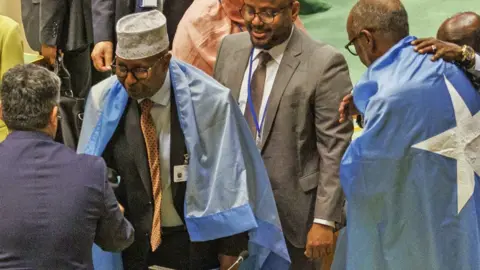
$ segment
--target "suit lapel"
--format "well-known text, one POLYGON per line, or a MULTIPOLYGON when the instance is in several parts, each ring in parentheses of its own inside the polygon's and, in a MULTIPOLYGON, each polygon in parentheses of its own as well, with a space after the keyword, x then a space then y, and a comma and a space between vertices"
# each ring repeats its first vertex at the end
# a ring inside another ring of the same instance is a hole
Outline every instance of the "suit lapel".
POLYGON ((273 123, 275 119, 281 99, 292 76, 301 61, 296 57, 302 53, 301 34, 297 32, 300 31, 295 28, 285 51, 276 76, 269 99, 267 114, 265 118, 265 125, 263 130, 261 146, 260 147, 262 151, 271 131, 273 123))
POLYGON ((144 185, 148 195, 152 197, 152 192, 151 179, 145 143, 143 135, 141 130, 140 123, 140 115, 138 103, 134 100, 130 99, 127 108, 125 123, 125 135, 129 144, 130 150, 134 157, 134 160, 138 170, 140 176, 144 185))
POLYGON ((245 72, 248 66, 250 53, 253 46, 249 45, 248 47, 244 47, 241 49, 235 52, 234 57, 232 60, 232 64, 235 68, 233 69, 232 76, 234 76, 232 80, 232 84, 228 86, 231 90, 233 97, 238 101, 245 72))

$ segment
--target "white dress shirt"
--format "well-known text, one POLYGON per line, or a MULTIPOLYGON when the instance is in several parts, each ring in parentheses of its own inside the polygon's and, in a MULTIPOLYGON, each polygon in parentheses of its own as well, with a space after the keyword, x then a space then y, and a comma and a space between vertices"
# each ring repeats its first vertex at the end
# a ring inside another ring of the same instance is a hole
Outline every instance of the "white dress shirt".
MULTIPOLYGON (((171 86, 169 73, 167 73, 165 81, 160 90, 153 96, 149 99, 154 102, 151 112, 159 140, 160 175, 162 184, 161 220, 162 227, 170 227, 183 225, 183 223, 173 204, 173 199, 171 187, 170 157, 171 120, 171 86)), ((142 100, 138 100, 139 104, 142 100)))
MULTIPOLYGON (((264 86, 264 91, 261 105, 259 113, 257 117, 261 130, 257 135, 256 141, 258 146, 262 139, 263 129, 262 120, 266 111, 267 102, 272 91, 273 86, 282 58, 283 60, 284 53, 293 33, 293 29, 288 39, 282 43, 272 48, 268 52, 273 59, 267 63, 266 78, 264 86)), ((250 61, 245 71, 240 91, 238 103, 241 111, 245 114, 246 105, 248 101, 248 79, 250 68, 251 68, 251 73, 252 77, 259 63, 259 54, 264 50, 254 48, 253 53, 253 59, 251 67, 250 67, 250 61)), ((314 223, 326 225, 331 227, 335 227, 335 223, 331 221, 315 218, 314 223)))

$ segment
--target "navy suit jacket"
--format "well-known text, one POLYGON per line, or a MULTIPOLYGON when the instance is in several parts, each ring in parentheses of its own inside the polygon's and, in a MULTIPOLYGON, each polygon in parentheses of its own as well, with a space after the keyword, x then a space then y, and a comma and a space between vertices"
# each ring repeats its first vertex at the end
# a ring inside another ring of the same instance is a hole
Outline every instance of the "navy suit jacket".
POLYGON ((131 225, 120 212, 114 193, 107 181, 107 173, 104 161, 98 157, 77 154, 72 150, 61 144, 55 142, 45 134, 38 132, 13 131, 0 146, 0 269, 92 269, 92 246, 94 242, 104 249, 110 251, 120 251, 132 244, 134 232, 131 225))

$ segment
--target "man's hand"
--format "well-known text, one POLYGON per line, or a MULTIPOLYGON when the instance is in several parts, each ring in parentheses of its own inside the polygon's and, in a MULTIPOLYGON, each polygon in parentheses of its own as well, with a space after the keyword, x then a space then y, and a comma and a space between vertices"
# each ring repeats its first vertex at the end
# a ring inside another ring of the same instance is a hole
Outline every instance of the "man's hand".
POLYGON ((40 54, 44 57, 44 61, 49 65, 52 66, 54 65, 56 61, 57 51, 57 47, 44 44, 42 44, 40 54))
POLYGON ((343 98, 341 103, 340 104, 339 109, 340 117, 339 122, 342 123, 348 120, 349 118, 359 114, 359 113, 353 101, 353 97, 352 94, 348 94, 343 98))
MULTIPOLYGON (((220 254, 219 257, 220 266, 220 270, 226 270, 230 268, 236 261, 239 258, 237 257, 224 255, 220 254)), ((240 269, 239 268, 239 265, 238 265, 231 269, 236 270, 240 269)))
POLYGON ((451 43, 435 39, 436 38, 425 38, 421 39, 417 39, 411 43, 415 46, 414 50, 422 54, 428 53, 429 54, 433 54, 432 61, 435 61, 441 58, 445 61, 449 62, 458 61, 458 62, 462 61, 463 57, 462 51, 462 47, 453 43, 451 43))
POLYGON ((309 259, 316 259, 327 256, 333 252, 334 236, 332 228, 328 226, 320 224, 316 224, 314 223, 311 228, 308 234, 307 239, 305 254, 309 259))
POLYGON ((119 203, 118 204, 119 208, 122 214, 124 214, 124 210, 125 211, 123 206, 119 203))
POLYGON ((100 42, 95 45, 93 50, 91 56, 94 66, 98 71, 103 72, 110 71, 111 69, 112 62, 113 56, 113 43, 109 41, 102 41, 104 42, 100 42))

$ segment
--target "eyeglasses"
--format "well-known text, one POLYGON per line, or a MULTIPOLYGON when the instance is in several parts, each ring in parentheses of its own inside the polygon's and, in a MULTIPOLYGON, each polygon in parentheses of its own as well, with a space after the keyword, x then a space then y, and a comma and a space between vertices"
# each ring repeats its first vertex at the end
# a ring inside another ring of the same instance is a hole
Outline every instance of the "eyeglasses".
MULTIPOLYGON (((164 59, 165 55, 159 59, 151 66, 147 68, 145 67, 138 67, 130 69, 123 65, 111 64, 112 69, 112 73, 116 74, 117 77, 123 79, 127 77, 129 72, 132 73, 133 77, 138 81, 148 79, 150 75, 150 71, 157 65, 157 63, 164 59)), ((113 62, 114 64, 116 61, 116 57, 113 62)))
POLYGON ((250 22, 254 20, 255 16, 259 16, 258 17, 262 22, 266 24, 270 24, 274 22, 275 17, 279 14, 285 9, 290 7, 293 5, 293 1, 287 5, 283 7, 276 10, 265 10, 260 12, 256 12, 254 8, 250 6, 244 4, 240 10, 240 13, 243 18, 246 22, 250 22))
POLYGON ((355 56, 358 56, 354 44, 355 41, 365 34, 364 30, 365 30, 371 33, 382 30, 379 28, 375 29, 371 28, 365 28, 365 29, 361 31, 345 45, 345 49, 349 51, 349 53, 350 53, 355 56))
POLYGON ((353 38, 345 45, 345 49, 351 54, 355 56, 359 56, 358 55, 355 48, 354 43, 361 35, 362 33, 361 31, 358 35, 353 38))

